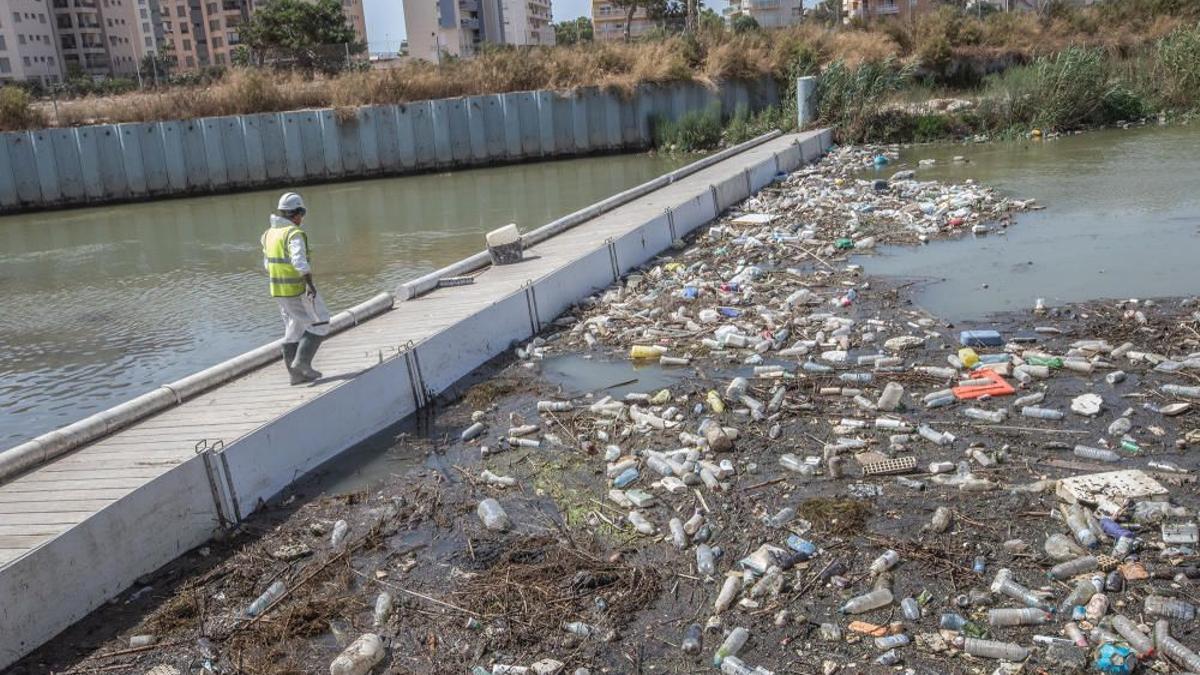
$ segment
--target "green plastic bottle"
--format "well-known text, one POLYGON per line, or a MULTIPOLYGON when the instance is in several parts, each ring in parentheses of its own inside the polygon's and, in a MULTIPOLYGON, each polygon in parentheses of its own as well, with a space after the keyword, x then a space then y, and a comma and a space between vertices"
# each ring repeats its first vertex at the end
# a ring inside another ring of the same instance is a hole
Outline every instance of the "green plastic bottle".
POLYGON ((1029 365, 1044 366, 1055 369, 1061 369, 1063 366, 1063 360, 1059 357, 1050 357, 1030 356, 1024 359, 1029 365))

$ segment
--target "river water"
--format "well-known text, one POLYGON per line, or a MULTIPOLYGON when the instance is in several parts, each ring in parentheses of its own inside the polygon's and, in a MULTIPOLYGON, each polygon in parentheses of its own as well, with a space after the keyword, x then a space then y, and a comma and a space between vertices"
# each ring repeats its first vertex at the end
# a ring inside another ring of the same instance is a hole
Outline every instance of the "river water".
POLYGON ((917 146, 901 152, 901 166, 891 165, 880 173, 887 176, 902 168, 915 168, 919 159, 934 158, 938 164, 917 170, 917 178, 959 182, 970 179, 999 188, 1014 198, 1036 198, 1046 210, 1019 215, 1002 237, 994 234, 933 243, 916 249, 896 247, 880 249, 880 255, 859 258, 868 273, 924 279, 915 294, 918 304, 951 321, 977 319, 994 312, 1033 307, 1039 296, 1049 305, 1101 298, 1136 298, 1196 294, 1200 287, 1200 126, 1098 131, 1051 141, 1027 141, 972 145, 917 146), (951 162, 955 155, 965 156, 967 163, 951 162))
MULTIPOLYGON (((278 309, 268 295, 258 240, 280 191, 248 193, 13 216, 0 218, 0 450, 88 415, 280 336, 278 309)), ((482 249, 484 232, 514 221, 525 231, 692 161, 693 157, 623 155, 304 187, 300 190, 310 210, 305 223, 312 247, 316 280, 333 312, 482 249)))

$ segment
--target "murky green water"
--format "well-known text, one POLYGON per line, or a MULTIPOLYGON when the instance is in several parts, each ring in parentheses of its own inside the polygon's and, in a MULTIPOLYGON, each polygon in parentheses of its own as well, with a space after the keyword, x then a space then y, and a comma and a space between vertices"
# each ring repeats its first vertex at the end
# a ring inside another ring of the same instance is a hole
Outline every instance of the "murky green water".
MULTIPOLYGON (((1100 131, 1053 141, 915 147, 902 153, 902 161, 914 167, 919 159, 936 158, 936 166, 918 169, 918 178, 961 182, 969 178, 1000 188, 1016 198, 1036 198, 1047 210, 1020 215, 1005 235, 972 236, 913 249, 885 249, 880 256, 860 258, 869 273, 930 279, 917 293, 917 302, 949 320, 975 319, 994 312, 1032 307, 1038 297, 1044 297, 1048 305, 1092 299, 1185 295, 1200 292, 1200 126, 1179 127, 1100 131), (966 156, 968 164, 951 163, 954 155, 966 156)), ((899 169, 894 164, 881 173, 888 175, 899 169)))
MULTIPOLYGON (((258 241, 279 191, 269 191, 0 218, 0 450, 278 337, 281 331, 277 308, 267 294, 258 241)), ((305 223, 313 250, 315 279, 334 312, 483 248, 483 233, 512 221, 527 231, 586 205, 671 170, 695 158, 628 155, 306 187, 301 189, 310 211, 305 223)))

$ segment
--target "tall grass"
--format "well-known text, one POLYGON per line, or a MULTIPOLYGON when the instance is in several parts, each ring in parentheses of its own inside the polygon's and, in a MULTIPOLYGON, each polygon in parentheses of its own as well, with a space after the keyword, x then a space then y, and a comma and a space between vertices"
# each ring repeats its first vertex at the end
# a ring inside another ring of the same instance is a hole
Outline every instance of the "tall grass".
POLYGON ((1184 28, 1178 28, 1159 42, 1156 51, 1159 67, 1157 80, 1161 83, 1160 93, 1165 103, 1172 105, 1193 108, 1200 102, 1200 25, 1184 28))
POLYGON ((32 107, 32 100, 28 92, 15 86, 0 87, 0 131, 19 130, 43 125, 45 121, 40 111, 32 107))
POLYGON ((673 122, 663 118, 655 118, 652 122, 652 131, 655 146, 662 149, 684 152, 693 152, 715 148, 720 144, 722 132, 721 105, 714 102, 703 110, 689 111, 678 120, 673 122))
POLYGON ((887 124, 884 106, 890 97, 900 91, 911 78, 911 68, 901 66, 891 59, 882 61, 866 62, 854 68, 839 60, 826 67, 818 79, 816 93, 818 117, 824 123, 834 126, 840 139, 846 142, 857 142, 885 135, 884 128, 887 124))

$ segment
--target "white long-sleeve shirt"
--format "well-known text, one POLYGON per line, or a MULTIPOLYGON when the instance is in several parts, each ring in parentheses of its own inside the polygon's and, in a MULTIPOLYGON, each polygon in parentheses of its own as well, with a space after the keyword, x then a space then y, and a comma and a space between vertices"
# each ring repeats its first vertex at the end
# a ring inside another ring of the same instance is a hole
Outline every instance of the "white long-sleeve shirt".
MULTIPOLYGON (((303 237, 293 236, 288 241, 288 248, 290 261, 293 267, 302 275, 312 273, 307 257, 305 242, 303 237)), ((296 225, 292 221, 272 213, 270 219, 270 227, 275 228, 284 228, 296 225)), ((269 272, 268 262, 264 256, 263 265, 269 272)))

